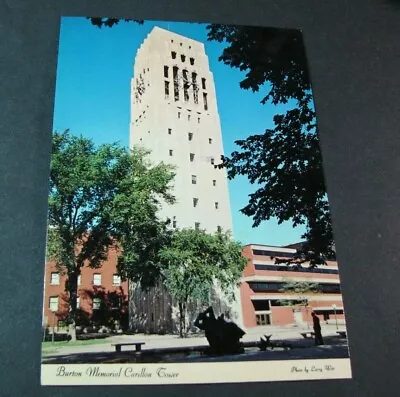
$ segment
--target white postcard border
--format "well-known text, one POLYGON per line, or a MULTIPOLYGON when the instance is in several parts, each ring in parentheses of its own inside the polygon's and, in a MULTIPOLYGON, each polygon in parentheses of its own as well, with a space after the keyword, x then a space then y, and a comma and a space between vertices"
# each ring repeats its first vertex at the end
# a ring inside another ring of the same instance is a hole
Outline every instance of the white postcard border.
POLYGON ((338 379, 352 379, 350 358, 336 359, 265 361, 202 363, 170 364, 172 363, 144 364, 135 363, 131 364, 41 364, 41 385, 46 386, 95 385, 144 385, 177 384, 231 383, 282 381, 317 380, 338 379))

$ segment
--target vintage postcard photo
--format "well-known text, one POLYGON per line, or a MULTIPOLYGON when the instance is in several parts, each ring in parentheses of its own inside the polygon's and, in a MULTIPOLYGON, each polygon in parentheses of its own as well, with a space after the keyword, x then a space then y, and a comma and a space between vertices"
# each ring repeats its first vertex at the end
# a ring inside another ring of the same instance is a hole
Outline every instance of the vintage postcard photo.
POLYGON ((338 379, 351 377, 345 313, 318 135, 318 125, 302 31, 261 27, 105 18, 69 17, 61 20, 49 190, 48 224, 44 287, 41 385, 85 385, 219 383, 338 379))

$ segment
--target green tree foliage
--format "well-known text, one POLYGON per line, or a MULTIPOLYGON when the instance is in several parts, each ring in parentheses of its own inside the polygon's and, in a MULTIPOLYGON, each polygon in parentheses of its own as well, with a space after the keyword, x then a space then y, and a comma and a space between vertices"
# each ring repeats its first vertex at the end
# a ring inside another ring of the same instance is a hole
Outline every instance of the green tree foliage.
POLYGON ((86 138, 73 136, 67 130, 63 133, 53 133, 49 194, 49 220, 47 258, 55 261, 60 271, 67 275, 67 289, 69 296, 71 331, 74 338, 77 286, 77 280, 83 266, 99 268, 107 258, 110 247, 119 249, 123 259, 125 248, 129 255, 131 241, 144 241, 142 246, 135 246, 141 257, 151 260, 152 251, 146 250, 148 233, 153 233, 154 240, 157 232, 154 225, 162 224, 157 218, 157 212, 161 199, 172 203, 174 199, 169 192, 169 186, 174 176, 171 167, 163 164, 152 166, 146 159, 148 152, 141 149, 128 150, 115 144, 107 144, 96 147, 92 141, 86 138))
MULTIPOLYGON (((308 300, 305 296, 311 293, 317 293, 321 291, 319 284, 311 282, 305 281, 298 281, 289 279, 284 282, 280 292, 289 293, 295 295, 297 299, 293 302, 289 302, 290 305, 296 304, 298 301, 302 305, 306 307, 308 304, 308 300)), ((284 304, 288 302, 283 300, 281 302, 284 304)))
POLYGON ((229 233, 219 231, 214 234, 207 234, 204 230, 185 229, 176 231, 172 234, 170 244, 160 250, 160 273, 164 284, 169 292, 178 301, 180 321, 180 337, 186 336, 186 321, 188 304, 198 302, 205 304, 209 303, 211 291, 216 282, 227 295, 232 297, 232 287, 237 284, 247 261, 241 254, 241 245, 231 240, 229 233))
POLYGON ((253 226, 257 227, 262 221, 276 217, 279 223, 291 220, 294 227, 302 224, 306 224, 306 232, 302 237, 306 242, 293 260, 298 263, 309 261, 313 265, 325 263, 325 258, 334 258, 332 227, 322 164, 315 113, 305 51, 300 31, 266 28, 218 25, 208 25, 208 39, 228 43, 219 59, 225 64, 245 72, 245 77, 240 83, 240 88, 266 92, 260 103, 285 104, 292 108, 283 113, 275 115, 273 120, 275 127, 257 135, 250 135, 247 139, 235 141, 241 150, 234 151, 229 157, 222 157, 221 167, 226 167, 230 180, 238 175, 245 175, 258 188, 250 196, 249 204, 242 209, 243 214, 253 217, 253 226))

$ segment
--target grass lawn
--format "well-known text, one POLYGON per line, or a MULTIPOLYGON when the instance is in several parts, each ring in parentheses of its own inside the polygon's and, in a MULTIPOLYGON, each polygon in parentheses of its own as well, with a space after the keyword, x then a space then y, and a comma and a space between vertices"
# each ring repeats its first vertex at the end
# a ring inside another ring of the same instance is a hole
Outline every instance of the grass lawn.
POLYGON ((46 349, 49 348, 53 349, 58 347, 69 346, 77 346, 92 345, 99 344, 110 343, 108 339, 109 338, 103 338, 101 339, 90 339, 86 340, 68 341, 63 341, 53 342, 49 341, 45 342, 42 342, 42 349, 46 349))
POLYGON ((67 346, 79 346, 92 345, 110 343, 110 342, 107 337, 102 339, 91 339, 87 340, 67 341, 50 342, 52 341, 44 342, 42 342, 42 355, 47 356, 45 355, 50 355, 59 351, 59 348, 67 346))

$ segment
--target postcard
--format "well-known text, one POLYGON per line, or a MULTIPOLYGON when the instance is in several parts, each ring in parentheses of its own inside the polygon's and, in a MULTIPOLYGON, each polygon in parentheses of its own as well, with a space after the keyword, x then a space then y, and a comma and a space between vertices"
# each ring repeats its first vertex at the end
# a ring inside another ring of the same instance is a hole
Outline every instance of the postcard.
POLYGON ((344 305, 318 135, 318 124, 303 38, 300 30, 263 27, 85 17, 64 17, 61 21, 49 188, 48 228, 44 286, 41 385, 136 385, 317 380, 352 378, 344 305))

